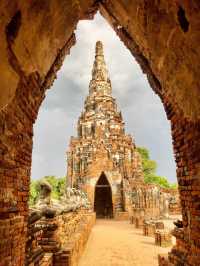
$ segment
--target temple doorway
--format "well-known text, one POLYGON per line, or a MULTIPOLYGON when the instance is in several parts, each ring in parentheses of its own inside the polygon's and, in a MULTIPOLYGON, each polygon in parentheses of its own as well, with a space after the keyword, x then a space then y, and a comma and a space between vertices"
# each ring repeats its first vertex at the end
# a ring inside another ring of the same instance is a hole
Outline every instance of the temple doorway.
POLYGON ((96 213, 96 217, 99 218, 113 218, 113 213, 112 194, 111 187, 109 183, 105 174, 103 173, 102 173, 95 187, 95 195, 94 206, 94 210, 96 213))

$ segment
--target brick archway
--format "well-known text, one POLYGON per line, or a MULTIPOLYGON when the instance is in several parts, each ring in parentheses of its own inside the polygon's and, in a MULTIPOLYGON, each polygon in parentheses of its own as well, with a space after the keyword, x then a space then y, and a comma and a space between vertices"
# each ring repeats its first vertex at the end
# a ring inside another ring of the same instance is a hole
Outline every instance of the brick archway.
POLYGON ((50 87, 65 56, 69 51, 70 47, 75 44, 74 30, 80 19, 92 18, 98 8, 136 59, 147 76, 152 88, 161 98, 168 118, 171 122, 173 143, 177 166, 177 171, 183 218, 183 234, 177 235, 178 243, 174 248, 170 256, 172 263, 176 264, 181 263, 185 265, 197 265, 200 258, 199 232, 200 174, 200 134, 199 109, 200 97, 199 90, 200 54, 198 45, 200 40, 200 17, 199 10, 200 6, 198 1, 183 1, 179 0, 170 2, 148 1, 125 1, 121 0, 101 1, 40 1, 34 0, 21 3, 14 0, 9 6, 5 0, 1 2, 0 7, 2 20, 0 21, 1 39, 1 56, 0 65, 1 75, 0 79, 2 88, 0 92, 0 165, 1 186, 0 191, 0 228, 2 233, 0 237, 0 261, 12 265, 23 265, 26 234, 27 206, 31 162, 33 127, 41 103, 45 96, 45 91, 50 87))

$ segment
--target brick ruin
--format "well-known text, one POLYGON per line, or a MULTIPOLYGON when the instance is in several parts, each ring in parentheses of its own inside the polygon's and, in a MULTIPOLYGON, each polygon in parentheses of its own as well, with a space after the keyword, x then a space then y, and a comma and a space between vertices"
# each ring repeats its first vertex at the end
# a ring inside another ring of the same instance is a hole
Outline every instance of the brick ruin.
POLYGON ((92 19, 97 9, 103 15, 138 62, 146 75, 152 88, 162 100, 167 116, 171 123, 173 146, 176 160, 180 199, 183 221, 183 227, 174 229, 176 244, 172 249, 168 256, 158 258, 160 265, 199 265, 200 255, 200 237, 199 233, 200 223, 199 215, 200 195, 200 141, 200 116, 199 109, 200 97, 199 90, 200 52, 199 48, 200 36, 200 24, 199 1, 176 0, 170 1, 107 0, 97 1, 90 0, 68 1, 39 1, 35 0, 25 1, 14 0, 10 2, 4 0, 0 1, 0 12, 1 16, 0 25, 1 38, 0 83, 2 88, 0 92, 0 215, 0 261, 2 265, 24 265, 25 253, 25 246, 27 235, 28 207, 27 203, 29 190, 32 147, 33 126, 41 103, 45 96, 45 91, 49 88, 56 77, 56 73, 61 66, 65 55, 69 53, 70 47, 75 44, 75 37, 74 32, 79 19, 92 19))
MULTIPOLYGON (((86 98, 84 106, 84 110, 78 120, 77 127, 77 137, 71 137, 69 148, 67 154, 67 174, 68 186, 77 188, 86 192, 96 214, 98 219, 105 217, 109 218, 126 219, 130 216, 132 221, 142 228, 144 219, 167 217, 170 211, 168 204, 174 192, 174 206, 177 202, 176 195, 177 191, 162 189, 158 186, 145 184, 142 168, 142 164, 140 155, 137 151, 133 138, 125 133, 125 126, 123 120, 121 111, 118 110, 116 101, 112 96, 112 88, 111 83, 105 63, 103 51, 103 44, 98 40, 96 47, 95 59, 92 72, 92 78, 89 84, 89 94, 86 98)), ((176 213, 180 213, 179 209, 176 213)))
MULTIPOLYGON (((27 239, 25 253, 26 254, 24 266, 76 266, 83 252, 92 228, 95 222, 95 213, 80 208, 76 211, 65 213, 51 217, 39 216, 38 213, 33 210, 29 212, 27 239)), ((2 265, 9 265, 7 261, 4 260, 2 265)))
POLYGON ((78 121, 77 130, 78 132, 77 137, 72 137, 67 155, 67 178, 71 187, 75 186, 86 192, 97 214, 97 218, 106 216, 111 217, 119 216, 119 212, 128 211, 129 206, 128 201, 125 196, 124 190, 126 190, 127 182, 129 183, 129 179, 143 182, 143 176, 140 157, 138 153, 134 142, 130 135, 126 135, 121 112, 117 108, 116 100, 112 96, 112 91, 111 82, 109 78, 104 59, 102 42, 98 41, 96 44, 96 51, 94 64, 92 72, 92 78, 89 85, 89 94, 85 100, 84 109, 78 121))
MULTIPOLYGON (((82 191, 74 189, 63 191, 61 196, 57 199, 52 198, 52 186, 44 179, 39 182, 39 195, 34 205, 29 207, 28 227, 25 252, 26 256, 24 266, 76 266, 83 252, 92 228, 96 219, 95 213, 91 211, 91 207, 86 196, 82 191)), ((3 264, 7 265, 8 261, 6 259, 3 264)))

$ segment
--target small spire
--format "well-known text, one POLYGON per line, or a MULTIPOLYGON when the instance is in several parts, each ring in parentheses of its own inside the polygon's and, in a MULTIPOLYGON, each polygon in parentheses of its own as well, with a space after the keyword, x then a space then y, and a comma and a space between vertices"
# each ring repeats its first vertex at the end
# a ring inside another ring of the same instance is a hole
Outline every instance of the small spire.
POLYGON ((92 72, 92 80, 98 80, 107 81, 109 80, 108 75, 108 71, 107 71, 105 62, 104 58, 103 49, 103 45, 101 41, 97 41, 96 44, 95 55, 95 59, 92 72))
POLYGON ((96 54, 94 55, 99 56, 97 55, 103 56, 103 45, 101 41, 97 41, 96 44, 96 54))
POLYGON ((92 74, 92 78, 90 82, 89 89, 89 94, 93 94, 94 93, 111 95, 112 90, 111 85, 111 84, 106 66, 104 58, 103 49, 103 45, 101 41, 97 41, 96 43, 95 54, 95 58, 93 66, 92 74))

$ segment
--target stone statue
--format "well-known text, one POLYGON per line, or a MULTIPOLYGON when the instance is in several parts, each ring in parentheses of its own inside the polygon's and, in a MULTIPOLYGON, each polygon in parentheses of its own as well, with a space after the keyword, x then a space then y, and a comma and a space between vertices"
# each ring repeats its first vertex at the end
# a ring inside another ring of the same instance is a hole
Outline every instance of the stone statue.
POLYGON ((36 207, 40 208, 45 205, 46 207, 46 205, 50 205, 51 201, 51 194, 52 188, 50 184, 45 180, 42 180, 39 185, 40 186, 40 190, 39 199, 37 203, 36 202, 36 207))
POLYGON ((162 193, 161 198, 161 206, 160 211, 162 216, 166 218, 169 218, 169 197, 168 193, 162 193))
POLYGON ((51 193, 52 189, 50 184, 45 180, 44 180, 40 182, 40 191, 39 198, 35 206, 34 211, 35 211, 41 215, 39 216, 44 216, 47 218, 51 218, 55 216, 60 214, 65 213, 72 211, 76 211, 78 209, 82 207, 90 210, 91 206, 89 202, 85 193, 77 189, 68 187, 64 193, 63 194, 60 200, 56 200, 51 198, 51 193))

